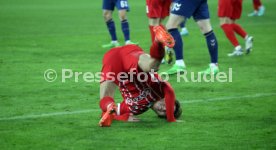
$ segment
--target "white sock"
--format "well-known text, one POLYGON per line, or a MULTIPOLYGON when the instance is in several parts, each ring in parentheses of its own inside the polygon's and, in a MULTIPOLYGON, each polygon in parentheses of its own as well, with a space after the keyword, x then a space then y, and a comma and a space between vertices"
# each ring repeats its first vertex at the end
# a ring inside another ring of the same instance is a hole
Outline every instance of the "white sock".
POLYGON ((210 63, 210 67, 218 67, 218 64, 216 63, 210 63))
POLYGON ((132 41, 128 40, 124 42, 126 43, 124 44, 128 44, 132 41))
POLYGON ((236 51, 241 50, 241 46, 239 45, 235 47, 235 49, 236 51))
POLYGON ((186 31, 187 29, 188 28, 184 27, 182 28, 182 32, 183 30, 186 31))
POLYGON ((247 40, 249 37, 249 35, 246 35, 244 39, 247 40))
POLYGON ((179 59, 181 60, 176 60, 175 63, 178 67, 179 66, 185 67, 185 63, 184 63, 183 59, 179 59))
POLYGON ((260 7, 259 5, 258 12, 260 9, 264 9, 264 6, 262 4, 260 7))
POLYGON ((112 44, 117 44, 118 42, 116 39, 115 41, 111 41, 112 44))

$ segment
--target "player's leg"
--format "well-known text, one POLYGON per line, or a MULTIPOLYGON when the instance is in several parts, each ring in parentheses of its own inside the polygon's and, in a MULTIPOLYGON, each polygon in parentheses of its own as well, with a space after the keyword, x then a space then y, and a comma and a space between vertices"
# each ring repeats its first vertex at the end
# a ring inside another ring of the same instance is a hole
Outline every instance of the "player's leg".
MULTIPOLYGON (((163 1, 160 2, 162 2, 162 6, 161 17, 162 18, 160 22, 161 25, 162 20, 167 17, 168 17, 170 13, 170 9, 172 4, 172 0, 167 0, 163 1)), ((165 47, 165 55, 164 59, 167 64, 169 64, 173 63, 174 56, 173 49, 168 47, 165 47)), ((159 0, 158 0, 159 2, 161 1, 159 0)))
MULTIPOLYGON (((149 18, 148 17, 149 27, 151 38, 152 43, 154 43, 155 39, 155 36, 154 27, 162 25, 160 26, 164 27, 163 26, 161 23, 162 19, 160 18, 149 18)), ((172 61, 172 57, 166 59, 167 58, 165 57, 165 59, 163 59, 162 58, 162 63, 168 62, 169 65, 172 61)), ((169 56, 167 54, 164 56, 169 56)), ((164 28, 165 30, 165 27, 164 28)))
POLYGON ((209 19, 201 19, 203 20, 198 20, 197 23, 199 27, 201 30, 201 32, 205 37, 208 49, 210 57, 210 62, 209 67, 205 70, 200 73, 207 74, 217 74, 219 72, 218 63, 218 43, 215 34, 212 29, 211 24, 209 19))
POLYGON ((138 65, 142 71, 147 72, 149 72, 153 70, 156 71, 159 69, 159 66, 163 57, 164 57, 165 50, 164 47, 166 46, 171 48, 175 45, 173 37, 161 26, 156 26, 155 28, 154 26, 155 39, 150 48, 150 55, 146 54, 141 54, 138 61, 138 65))
POLYGON ((265 7, 262 5, 261 0, 254 0, 254 3, 258 3, 256 4, 258 7, 258 11, 257 15, 259 16, 263 16, 265 12, 265 7))
POLYGON ((253 0, 253 4, 254 10, 253 12, 248 14, 249 17, 256 16, 260 16, 264 15, 265 9, 266 8, 262 5, 261 0, 253 0))
POLYGON ((152 43, 154 42, 155 38, 155 34, 153 30, 153 29, 155 26, 159 26, 161 23, 161 19, 162 7, 161 2, 163 1, 157 0, 146 0, 146 11, 148 19, 150 33, 151 35, 151 39, 152 43))
POLYGON ((102 117, 99 123, 99 126, 110 126, 113 118, 112 115, 115 111, 116 106, 113 97, 114 99, 114 94, 117 87, 115 83, 116 79, 115 72, 120 72, 120 70, 122 70, 120 65, 116 65, 116 63, 121 63, 121 58, 118 52, 121 48, 115 48, 117 49, 112 49, 107 52, 104 56, 102 62, 103 62, 102 67, 101 74, 100 93, 100 104, 99 104, 102 111, 102 117), (116 57, 116 59, 113 58, 116 57))
POLYGON ((112 14, 114 10, 115 4, 114 5, 113 1, 107 0, 103 0, 103 7, 102 5, 103 12, 103 16, 108 30, 111 37, 111 43, 103 45, 101 46, 104 48, 110 48, 119 46, 119 44, 117 40, 116 29, 115 24, 112 18, 112 14))
POLYGON ((239 43, 236 36, 235 37, 235 32, 232 25, 233 21, 233 20, 227 17, 220 17, 220 25, 226 36, 231 43, 234 47, 234 51, 233 52, 228 54, 228 56, 238 56, 243 54, 241 45, 239 43))
POLYGON ((201 1, 191 1, 185 0, 187 1, 183 1, 177 0, 179 1, 174 1, 172 6, 168 22, 167 22, 166 26, 171 35, 174 37, 175 41, 174 52, 175 50, 176 59, 175 63, 173 67, 166 72, 169 74, 175 74, 179 72, 183 72, 187 69, 186 68, 183 57, 183 43, 182 38, 179 31, 178 30, 179 25, 187 18, 190 18, 196 10, 199 5, 200 5, 201 1))
MULTIPOLYGON (((154 27, 157 26, 162 25, 162 20, 169 15, 169 10, 171 1, 169 0, 164 1, 156 0, 146 0, 146 11, 148 19, 149 27, 151 38, 152 43, 154 42, 155 38, 155 34, 153 30, 154 27)), ((172 51, 168 48, 167 47, 165 48, 166 52, 165 57, 162 61, 162 63, 163 63, 167 62, 168 64, 172 63, 173 59, 173 55, 172 51)))
POLYGON ((258 12, 258 8, 259 6, 258 1, 260 0, 252 0, 254 11, 248 14, 249 17, 257 16, 258 12))
POLYGON ((234 47, 234 52, 229 54, 228 55, 228 56, 241 55, 242 55, 242 48, 239 43, 235 35, 234 29, 233 28, 231 24, 233 23, 233 20, 231 18, 233 14, 234 8, 232 1, 226 0, 219 0, 219 4, 218 2, 219 7, 218 12, 218 16, 220 21, 220 25, 226 36, 231 43, 234 47))
POLYGON ((233 11, 231 19, 232 17, 232 23, 231 25, 235 33, 236 33, 242 37, 245 41, 245 46, 247 55, 252 50, 253 42, 253 37, 248 35, 246 31, 241 26, 235 22, 238 19, 240 19, 242 12, 242 0, 237 0, 237 2, 236 0, 234 4, 233 2, 233 11))
POLYGON ((197 23, 201 31, 201 32, 205 37, 206 43, 208 48, 210 59, 210 63, 208 68, 200 73, 206 74, 210 75, 211 73, 213 75, 218 73, 219 72, 218 65, 218 44, 215 33, 213 31, 210 21, 210 17, 209 10, 207 2, 207 0, 203 0, 202 3, 201 3, 193 14, 193 17, 194 19, 197 23))
POLYGON ((130 32, 129 23, 127 19, 127 11, 129 11, 129 7, 128 2, 127 0, 118 0, 116 4, 116 6, 119 11, 119 18, 121 22, 121 28, 124 35, 125 42, 126 46, 128 44, 139 44, 137 43, 131 42, 130 37, 130 32))
POLYGON ((113 115, 116 111, 116 106, 113 98, 115 93, 116 85, 113 81, 104 81, 104 82, 100 84, 100 107, 102 110, 102 116, 99 122, 99 126, 103 127, 110 126, 112 122, 113 118, 113 115))
POLYGON ((176 59, 175 63, 173 67, 167 71, 165 71, 169 74, 175 74, 178 72, 184 72, 186 67, 184 62, 183 51, 183 43, 181 35, 179 31, 178 32, 178 28, 180 24, 180 23, 184 21, 184 17, 176 14, 172 14, 172 12, 169 17, 169 19, 166 25, 167 28, 169 33, 172 35, 175 41, 175 46, 173 47, 175 52, 176 59))
POLYGON ((103 45, 103 47, 108 47, 106 48, 114 47, 119 45, 117 41, 117 37, 116 32, 115 24, 112 18, 112 14, 114 10, 115 4, 114 5, 113 1, 105 0, 103 0, 103 7, 102 5, 103 12, 103 16, 106 24, 109 31, 110 37, 111 35, 111 40, 112 40, 110 44, 103 45))
MULTIPOLYGON (((151 38, 152 44, 155 40, 155 36, 154 27, 159 26, 163 27, 166 31, 166 28, 161 24, 163 23, 161 23, 163 19, 159 18, 150 18, 148 19, 149 23, 149 28, 151 36, 151 38)), ((172 48, 165 47, 165 57, 162 61, 162 63, 168 62, 166 63, 171 64, 173 60, 173 53, 171 49, 172 48)))
POLYGON ((106 25, 108 29, 109 33, 111 37, 111 43, 103 45, 101 46, 104 48, 110 48, 120 46, 117 40, 116 30, 115 23, 112 18, 112 12, 114 11, 108 10, 103 10, 103 14, 106 25))
POLYGON ((250 53, 252 51, 253 43, 253 37, 247 34, 247 32, 238 24, 234 22, 231 24, 231 25, 233 29, 235 32, 236 33, 242 37, 245 41, 245 44, 246 54, 250 53))

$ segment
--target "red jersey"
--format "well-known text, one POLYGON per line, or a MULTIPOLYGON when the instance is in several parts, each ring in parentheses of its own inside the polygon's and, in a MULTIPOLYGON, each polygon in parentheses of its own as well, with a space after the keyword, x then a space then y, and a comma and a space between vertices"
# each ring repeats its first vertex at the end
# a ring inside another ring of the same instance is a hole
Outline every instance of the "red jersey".
POLYGON ((103 60, 103 65, 101 77, 101 82, 108 80, 112 80, 119 88, 122 96, 124 100, 118 107, 117 115, 121 115, 127 113, 132 113, 136 115, 140 114, 148 110, 152 106, 154 102, 165 98, 167 118, 168 121, 175 121, 173 113, 174 113, 174 109, 175 97, 172 89, 169 84, 160 80, 159 76, 155 73, 156 74, 142 72, 139 68, 138 65, 139 56, 144 53, 142 49, 135 45, 127 45, 120 47, 114 48, 105 54, 103 60))
POLYGON ((148 74, 145 74, 150 77, 147 81, 143 82, 139 82, 138 78, 133 79, 133 83, 128 80, 119 83, 119 86, 121 94, 124 99, 124 100, 120 105, 121 109, 120 110, 120 114, 126 113, 130 112, 136 115, 140 114, 148 110, 153 104, 153 102, 160 100, 164 97, 162 84, 165 84, 157 78, 157 74, 156 76, 148 74))

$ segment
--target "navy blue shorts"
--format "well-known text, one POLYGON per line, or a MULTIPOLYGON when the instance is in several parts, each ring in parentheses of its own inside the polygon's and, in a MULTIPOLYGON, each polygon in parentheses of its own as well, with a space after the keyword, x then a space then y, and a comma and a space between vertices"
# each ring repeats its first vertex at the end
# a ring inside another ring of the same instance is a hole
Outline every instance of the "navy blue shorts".
POLYGON ((126 0, 103 0, 103 4, 102 9, 106 10, 110 10, 114 11, 115 5, 118 10, 122 10, 126 9, 127 11, 129 10, 128 1, 126 0))
POLYGON ((173 0, 173 5, 171 9, 171 13, 174 14, 178 15, 183 16, 186 18, 190 18, 192 15, 195 21, 199 20, 208 19, 210 18, 209 11, 208 7, 207 0, 173 0))

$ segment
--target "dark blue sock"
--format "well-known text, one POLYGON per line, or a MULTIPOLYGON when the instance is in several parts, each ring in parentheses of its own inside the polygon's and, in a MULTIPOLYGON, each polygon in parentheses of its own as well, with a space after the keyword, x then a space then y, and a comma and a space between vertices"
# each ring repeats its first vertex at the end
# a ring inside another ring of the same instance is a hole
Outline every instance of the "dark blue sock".
POLYGON ((106 24, 107 26, 112 39, 112 41, 116 41, 117 39, 115 25, 114 21, 111 19, 107 21, 106 24))
POLYGON ((182 38, 180 34, 180 33, 177 28, 172 28, 174 29, 169 29, 168 31, 173 37, 175 41, 174 52, 175 50, 176 60, 184 59, 183 58, 183 45, 182 38))
POLYGON ((121 27, 124 35, 125 41, 130 40, 129 29, 129 24, 127 20, 123 20, 122 22, 121 20, 121 27))
POLYGON ((180 25, 181 28, 185 27, 185 25, 183 21, 180 25))
POLYGON ((185 27, 186 19, 180 24, 181 29, 182 28, 185 27))
POLYGON ((209 32, 204 34, 206 39, 206 44, 207 42, 209 52, 211 59, 211 63, 218 63, 218 45, 216 37, 213 31, 211 31, 209 32))

